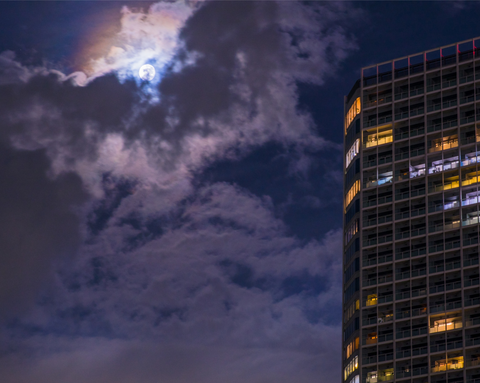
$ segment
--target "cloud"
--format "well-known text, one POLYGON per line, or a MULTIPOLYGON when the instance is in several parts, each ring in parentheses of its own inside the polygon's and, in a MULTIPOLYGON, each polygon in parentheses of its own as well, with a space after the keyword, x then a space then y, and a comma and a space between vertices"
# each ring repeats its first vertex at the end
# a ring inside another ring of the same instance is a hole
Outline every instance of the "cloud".
POLYGON ((2 264, 0 271, 0 323, 15 316, 29 304, 33 303, 37 290, 44 282, 45 276, 50 273, 54 260, 71 258, 80 242, 78 218, 72 209, 73 205, 79 205, 86 200, 86 194, 82 189, 82 182, 76 174, 68 173, 54 180, 48 177, 49 161, 43 150, 25 152, 13 149, 0 142, 0 176, 3 186, 0 191, 0 208, 2 212, 0 219, 0 260, 2 264))
POLYGON ((181 45, 178 35, 185 22, 193 12, 193 5, 182 1, 174 2, 161 2, 151 5, 147 11, 137 10, 124 6, 121 12, 121 31, 115 36, 115 44, 110 47, 107 56, 91 59, 86 69, 91 77, 97 77, 114 71, 121 78, 136 76, 141 65, 148 63, 155 65, 161 76, 167 65, 170 64, 176 52, 181 45))
MULTIPOLYGON (((287 235, 284 224, 274 217, 270 200, 257 197, 226 184, 217 184, 198 191, 196 197, 186 204, 176 218, 164 219, 163 232, 132 249, 125 249, 125 243, 147 228, 152 216, 136 215, 135 220, 122 220, 120 206, 109 226, 102 231, 94 244, 87 246, 74 264, 64 268, 54 289, 36 310, 16 325, 15 347, 20 355, 30 349, 39 350, 28 336, 24 345, 17 342, 33 329, 42 329, 47 334, 56 333, 56 337, 39 337, 34 341, 61 351, 41 353, 31 361, 32 376, 37 376, 41 370, 62 376, 70 358, 77 360, 77 366, 84 364, 94 371, 91 376, 84 377, 79 368, 72 382, 109 377, 116 378, 119 369, 125 371, 121 375, 143 377, 137 368, 140 359, 149 365, 144 380, 149 382, 156 370, 168 382, 184 381, 182 364, 192 375, 199 374, 211 382, 227 380, 233 382, 243 377, 249 381, 288 381, 302 365, 307 370, 298 375, 298 381, 311 381, 325 365, 318 365, 319 359, 335 361, 336 356, 326 356, 333 343, 339 348, 339 327, 332 315, 340 309, 337 298, 341 291, 341 235, 340 231, 329 233, 321 242, 313 241, 303 243, 287 235), (176 368, 158 370, 151 365, 161 354, 177 354, 178 361, 160 361, 160 365, 176 363, 176 368), (65 348, 66 339, 71 337, 79 339, 65 348), (98 361, 91 352, 103 355, 98 361), (125 339, 121 341, 108 341, 104 338, 125 339), (221 357, 222 353, 230 356, 224 361, 221 357), (158 344, 153 347, 149 342, 154 340, 158 344)), ((327 368, 323 376, 334 376, 327 368)))
POLYGON ((327 368, 332 361, 332 353, 316 356, 310 356, 303 353, 255 348, 240 349, 233 347, 202 347, 180 344, 161 344, 150 342, 98 339, 79 339, 72 341, 48 338, 33 338, 32 343, 36 342, 39 349, 47 352, 30 356, 27 364, 22 355, 14 355, 0 362, 3 377, 7 382, 30 383, 40 383, 58 381, 69 383, 129 383, 133 381, 140 381, 146 383, 155 383, 159 382, 170 383, 194 381, 201 383, 221 382, 238 383, 242 382, 263 383, 311 382, 313 377, 323 376, 332 380, 338 376, 338 372, 327 368), (52 343, 57 345, 53 354, 49 347, 52 343))
MULTIPOLYGON (((141 376, 146 383, 161 375, 168 381, 187 381, 199 376, 207 382, 247 380, 252 382, 329 380, 338 374, 329 367, 339 361, 329 353, 333 343, 339 349, 341 276, 341 230, 333 230, 316 239, 301 240, 291 235, 269 196, 257 196, 237 186, 225 183, 199 184, 194 181, 209 166, 224 159, 239 160, 253 150, 274 142, 290 162, 289 175, 307 178, 316 154, 332 145, 318 134, 310 115, 299 111, 297 81, 321 84, 354 47, 341 22, 352 16, 343 4, 311 4, 284 2, 208 2, 196 8, 180 3, 159 3, 145 12, 123 8, 120 33, 108 56, 91 61, 92 72, 68 74, 42 68, 25 68, 8 52, 0 58, 0 137, 7 151, 29 161, 9 173, 9 185, 26 193, 11 210, 25 213, 18 222, 24 228, 33 227, 39 218, 43 224, 31 244, 35 252, 20 255, 22 248, 15 244, 5 257, 29 263, 26 267, 14 263, 11 269, 30 302, 37 297, 29 312, 15 316, 6 332, 1 362, 12 381, 42 382, 42 377, 70 382, 123 380, 141 376), (147 86, 129 77, 129 69, 150 60, 163 68, 161 82, 147 86), (44 285, 30 275, 35 269, 52 278, 44 285), (26 176, 30 183, 15 187, 26 176), (329 363, 315 365, 320 357, 329 363), (51 263, 55 264, 55 273, 49 273, 51 263)), ((321 208, 323 201, 312 195, 300 203, 321 208)), ((0 173, 9 169, 4 160, 0 173)))

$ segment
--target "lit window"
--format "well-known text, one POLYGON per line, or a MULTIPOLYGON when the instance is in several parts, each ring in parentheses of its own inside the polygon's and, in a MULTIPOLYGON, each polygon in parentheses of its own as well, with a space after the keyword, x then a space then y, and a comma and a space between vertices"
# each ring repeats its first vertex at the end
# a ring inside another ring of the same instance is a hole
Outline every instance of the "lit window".
POLYGON ((368 148, 385 144, 393 142, 393 134, 391 124, 389 124, 384 126, 363 131, 363 144, 364 148, 368 148))
POLYGON ((358 114, 360 113, 361 109, 360 97, 358 97, 353 103, 346 115, 345 118, 345 135, 347 132, 347 130, 351 123, 358 114))
POLYGON ((435 320, 433 323, 433 327, 430 327, 430 333, 442 332, 457 329, 462 328, 463 324, 461 318, 453 318, 449 319, 445 319, 435 320))
POLYGON ((358 153, 359 153, 360 141, 361 140, 357 139, 348 151, 346 155, 346 162, 345 169, 347 169, 350 164, 358 153))
POLYGON ((352 186, 347 193, 346 197, 345 198, 345 209, 346 209, 356 195, 360 190, 360 180, 357 180, 352 186))
POLYGON ((378 379, 377 378, 377 371, 371 371, 373 372, 368 372, 366 380, 367 383, 377 383, 378 379))
POLYGON ((370 306, 378 304, 377 303, 377 294, 371 294, 367 296, 366 305, 366 306, 370 306))
POLYGON ((344 380, 346 380, 354 371, 358 369, 358 355, 354 357, 345 368, 344 371, 344 380))

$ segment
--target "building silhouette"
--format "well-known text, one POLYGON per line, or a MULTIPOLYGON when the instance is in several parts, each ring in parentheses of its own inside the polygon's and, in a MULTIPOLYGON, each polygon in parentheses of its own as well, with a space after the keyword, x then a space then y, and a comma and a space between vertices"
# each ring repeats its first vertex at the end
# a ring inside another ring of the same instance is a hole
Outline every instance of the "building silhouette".
POLYGON ((479 286, 480 142, 480 37, 361 69, 360 78, 345 98, 344 227, 344 268, 342 381, 349 383, 403 382, 422 383, 461 382, 480 383, 480 290, 479 286))

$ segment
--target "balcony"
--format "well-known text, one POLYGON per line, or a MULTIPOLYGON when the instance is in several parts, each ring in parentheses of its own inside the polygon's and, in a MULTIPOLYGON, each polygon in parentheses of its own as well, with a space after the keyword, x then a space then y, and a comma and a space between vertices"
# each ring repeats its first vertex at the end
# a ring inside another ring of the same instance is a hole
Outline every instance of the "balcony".
POLYGON ((366 383, 374 383, 391 381, 395 378, 394 369, 392 368, 390 369, 383 370, 377 371, 379 372, 375 371, 370 372, 367 374, 366 383))
POLYGON ((367 333, 367 338, 365 339, 364 344, 369 345, 377 344, 378 338, 376 333, 369 333, 368 335, 367 333))
POLYGON ((435 366, 431 369, 431 372, 434 373, 441 372, 449 370, 463 369, 464 367, 464 361, 463 356, 459 356, 459 357, 448 359, 440 360, 435 362, 435 366))
POLYGON ((424 106, 413 109, 410 110, 410 115, 411 117, 419 115, 424 113, 424 107, 422 107, 424 106))
POLYGON ((417 96, 415 95, 420 95, 424 93, 424 88, 422 87, 414 89, 413 88, 410 92, 410 97, 417 96))
POLYGON ((451 99, 453 100, 444 101, 442 104, 442 105, 444 109, 456 106, 457 104, 457 99, 451 99))
POLYGON ((466 347, 475 346, 476 346, 480 345, 480 338, 476 337, 470 337, 472 338, 467 338, 465 343, 466 347))
POLYGON ((377 295, 376 294, 372 294, 367 296, 366 304, 364 305, 369 306, 377 305, 378 301, 377 295))
POLYGON ((395 114, 395 119, 396 121, 410 117, 409 116, 409 115, 408 111, 404 111, 406 112, 400 112, 395 114))
POLYGON ((425 325, 425 327, 416 328, 412 329, 412 337, 423 335, 424 335, 428 333, 428 329, 425 325))
POLYGON ((393 137, 392 130, 389 130, 385 132, 382 132, 382 134, 372 133, 374 134, 369 134, 364 141, 364 148, 368 148, 377 146, 393 142, 393 137))
POLYGON ((475 120, 475 115, 471 115, 473 116, 466 116, 461 118, 460 121, 460 125, 462 125, 474 122, 475 120))
POLYGON ((388 303, 393 301, 393 294, 388 294, 390 295, 384 295, 379 297, 378 300, 378 304, 388 303))
POLYGON ((400 100, 404 98, 407 98, 408 96, 408 92, 404 91, 406 92, 401 92, 395 93, 395 95, 394 96, 396 101, 400 100))
MULTIPOLYGON (((465 362, 465 367, 471 367, 480 366, 480 357, 475 357, 477 358, 472 358, 472 359, 465 362)), ((480 380, 479 381, 480 383, 480 380)))
POLYGON ((441 88, 441 84, 439 83, 432 83, 429 85, 427 85, 427 92, 429 92, 440 89, 441 88))
POLYGON ((446 88, 454 86, 456 86, 457 82, 456 78, 451 80, 443 81, 442 84, 442 88, 446 88))
POLYGON ((432 139, 431 146, 428 150, 429 153, 431 153, 439 151, 446 150, 458 147, 458 138, 457 136, 453 136, 451 137, 447 137, 442 140, 443 139, 439 139, 433 140, 432 139))
POLYGON ((468 75, 460 77, 459 82, 461 84, 470 82, 474 80, 474 78, 473 73, 472 75, 468 75))
MULTIPOLYGON (((470 299, 465 299, 464 304, 465 307, 467 307, 475 305, 479 305, 480 303, 480 298, 468 298, 470 299)), ((480 344, 480 339, 479 342, 478 344, 480 344)))
POLYGON ((479 218, 478 214, 480 214, 479 212, 476 212, 472 214, 476 214, 474 217, 468 215, 470 214, 467 214, 467 219, 463 220, 462 222, 462 226, 466 226, 475 225, 479 223, 479 218))
POLYGON ((479 325, 480 323, 480 318, 476 317, 478 318, 471 318, 466 321, 466 327, 470 327, 479 325))
POLYGON ((436 333, 448 331, 462 328, 463 326, 462 320, 457 318, 458 319, 442 319, 434 321, 433 325, 429 330, 430 333, 436 333))
POLYGON ((464 283, 464 285, 465 287, 476 286, 479 284, 479 278, 474 278, 470 279, 466 279, 464 283))
POLYGON ((465 96, 460 98, 460 104, 464 104, 469 103, 474 101, 475 99, 474 95, 469 95, 471 96, 465 96))
POLYGON ((415 348, 417 349, 412 349, 412 355, 415 356, 423 355, 428 353, 428 347, 424 346, 426 347, 415 348))

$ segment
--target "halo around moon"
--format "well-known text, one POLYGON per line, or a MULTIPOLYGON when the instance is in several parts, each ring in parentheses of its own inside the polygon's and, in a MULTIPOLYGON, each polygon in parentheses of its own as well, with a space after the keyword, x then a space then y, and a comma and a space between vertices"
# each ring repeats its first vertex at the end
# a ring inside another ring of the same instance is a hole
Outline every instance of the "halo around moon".
POLYGON ((139 76, 142 80, 147 81, 151 81, 155 76, 155 69, 152 65, 148 64, 144 64, 146 65, 142 65, 139 70, 139 76))

